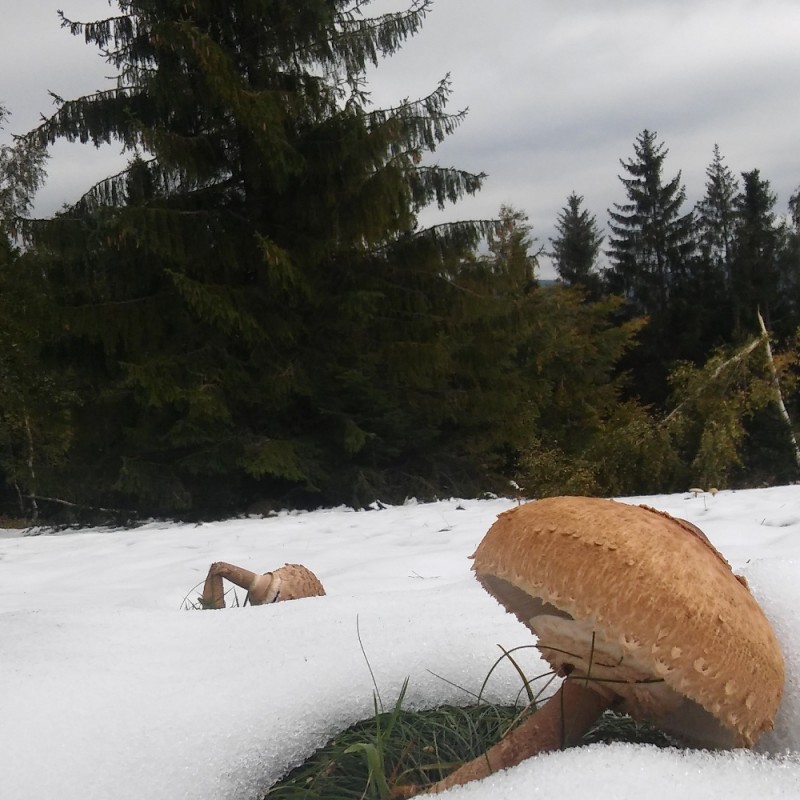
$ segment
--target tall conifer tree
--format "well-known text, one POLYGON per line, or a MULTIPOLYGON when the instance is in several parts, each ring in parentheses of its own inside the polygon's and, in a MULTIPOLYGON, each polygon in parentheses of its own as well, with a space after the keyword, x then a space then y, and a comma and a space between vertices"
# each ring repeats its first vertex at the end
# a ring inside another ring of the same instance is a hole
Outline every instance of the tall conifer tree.
POLYGON ((657 140, 655 132, 644 130, 634 142, 634 158, 620 162, 626 174, 620 176, 628 202, 614 205, 614 210, 609 210, 611 232, 608 252, 610 264, 604 275, 608 290, 625 297, 628 315, 646 315, 649 323, 640 336, 641 344, 626 363, 635 376, 633 390, 648 402, 659 403, 666 399, 669 364, 673 359, 694 358, 697 344, 692 317, 691 276, 694 246, 692 213, 682 214, 681 207, 685 198, 680 172, 666 183, 663 174, 668 150, 657 140))
POLYGON ((636 310, 644 314, 664 313, 676 288, 685 276, 693 248, 692 235, 693 218, 691 213, 681 214, 681 207, 685 199, 685 190, 681 183, 681 172, 665 183, 663 176, 664 162, 669 152, 663 143, 658 143, 655 132, 644 130, 634 142, 634 158, 620 162, 626 174, 620 176, 627 198, 627 203, 614 204, 614 210, 609 210, 611 235, 608 254, 612 264, 607 274, 611 289, 624 295, 636 310))
POLYGON ((438 473, 431 463, 448 454, 442 431, 452 413, 442 401, 448 376, 448 340, 442 328, 453 299, 441 273, 478 239, 480 227, 462 224, 418 232, 417 212, 432 201, 443 205, 479 188, 482 176, 426 164, 422 159, 464 119, 445 110, 451 88, 444 78, 429 96, 387 109, 371 108, 364 85, 365 67, 394 52, 419 29, 431 2, 415 0, 409 10, 367 18, 363 0, 313 0, 301 3, 192 0, 119 0, 120 15, 91 23, 63 22, 102 51, 119 76, 114 88, 66 102, 29 137, 47 144, 58 139, 120 143, 132 155, 129 168, 94 187, 74 206, 34 229, 38 250, 63 308, 63 327, 56 354, 77 364, 83 377, 84 415, 77 446, 83 464, 94 465, 94 483, 84 474, 87 490, 158 513, 186 512, 200 505, 226 511, 256 497, 278 497, 280 502, 368 502, 380 493, 394 497, 438 473))
POLYGON ((731 261, 737 221, 736 197, 738 193, 738 182, 730 169, 725 163, 718 145, 714 144, 713 158, 706 170, 707 177, 705 195, 697 204, 695 211, 700 255, 717 275, 727 288, 731 285, 731 261))
POLYGON ((559 276, 567 285, 584 287, 591 297, 597 297, 600 289, 600 279, 597 269, 597 261, 604 238, 599 232, 595 216, 582 206, 584 198, 572 192, 567 199, 567 204, 558 214, 556 229, 559 235, 551 240, 554 263, 559 276))
POLYGON ((715 144, 712 160, 706 170, 707 178, 704 195, 695 207, 695 232, 697 251, 683 294, 683 324, 689 335, 687 339, 696 343, 696 349, 685 354, 697 363, 702 362, 713 349, 731 341, 732 280, 731 276, 734 241, 738 214, 735 200, 738 189, 737 180, 725 163, 719 148, 715 144))
POLYGON ((779 301, 779 286, 778 263, 781 233, 777 224, 774 209, 777 197, 771 190, 769 181, 762 178, 759 169, 742 173, 742 187, 735 199, 737 222, 732 264, 733 330, 740 337, 746 337, 757 331, 756 312, 760 311, 768 327, 772 326, 773 311, 779 301))

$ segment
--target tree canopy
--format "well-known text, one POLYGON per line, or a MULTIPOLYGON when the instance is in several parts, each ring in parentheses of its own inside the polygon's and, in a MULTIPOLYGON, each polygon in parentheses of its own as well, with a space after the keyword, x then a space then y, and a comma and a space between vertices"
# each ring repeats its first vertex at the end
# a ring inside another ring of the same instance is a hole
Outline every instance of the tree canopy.
POLYGON ((614 209, 609 211, 611 235, 608 252, 611 264, 608 274, 611 288, 624 295, 641 314, 664 313, 687 271, 687 265, 694 246, 692 235, 693 218, 691 212, 682 215, 681 208, 686 198, 680 172, 666 183, 663 177, 664 163, 669 152, 663 143, 657 142, 657 133, 644 129, 634 143, 634 158, 620 161, 625 174, 620 177, 628 202, 614 204, 614 209))
POLYGON ((449 344, 441 311, 447 292, 440 275, 446 264, 476 242, 483 228, 473 223, 420 232, 416 214, 430 202, 442 206, 480 188, 482 176, 426 163, 423 156, 457 128, 465 113, 448 113, 449 79, 443 77, 428 96, 386 109, 371 108, 363 84, 365 66, 394 51, 419 28, 430 3, 417 1, 406 11, 366 18, 364 2, 203 2, 141 1, 119 3, 120 15, 88 24, 64 20, 72 33, 97 46, 119 73, 115 88, 66 101, 27 138, 43 146, 59 139, 119 143, 132 154, 128 169, 90 188, 77 204, 31 228, 38 255, 53 287, 63 327, 51 354, 76 366, 79 389, 91 418, 80 423, 79 447, 96 478, 85 485, 114 495, 122 505, 135 495, 157 512, 182 511, 215 496, 220 507, 275 493, 358 503, 361 490, 375 494, 386 470, 419 476, 422 443, 432 459, 446 414, 430 400, 446 389, 449 344))
POLYGON ((558 236, 551 240, 554 265, 559 276, 567 285, 582 286, 594 297, 599 294, 601 280, 597 264, 604 237, 600 234, 595 216, 582 206, 584 198, 573 192, 567 197, 567 203, 558 214, 556 228, 558 236))
POLYGON ((796 387, 798 217, 779 219, 768 182, 754 169, 737 185, 716 147, 703 200, 687 214, 681 175, 664 180, 666 149, 648 129, 639 134, 621 179, 627 200, 609 211, 608 268, 601 263, 602 231, 575 191, 560 212, 552 250, 562 285, 539 280, 541 248, 525 211, 502 205, 497 219, 421 226, 421 213, 429 204, 444 207, 480 189, 485 176, 436 163, 435 150, 464 121, 464 111, 449 111, 450 81, 443 74, 426 96, 379 109, 371 104, 365 74, 419 30, 431 2, 417 0, 406 10, 368 17, 369 2, 238 0, 220 6, 205 0, 118 0, 116 16, 93 22, 62 21, 103 55, 119 76, 112 87, 77 99, 60 99, 54 114, 0 155, 0 470, 5 480, 4 508, 28 517, 65 508, 73 519, 87 511, 124 520, 147 515, 196 517, 341 503, 357 505, 507 490, 512 480, 534 496, 557 493, 623 494, 683 488, 694 478, 735 482, 795 474, 782 454, 786 422, 773 413, 776 386, 796 387), (119 145, 129 163, 49 219, 28 220, 33 193, 43 178, 47 147, 60 139, 119 145), (755 304, 782 339, 774 364, 764 362, 763 334, 751 341, 755 304))

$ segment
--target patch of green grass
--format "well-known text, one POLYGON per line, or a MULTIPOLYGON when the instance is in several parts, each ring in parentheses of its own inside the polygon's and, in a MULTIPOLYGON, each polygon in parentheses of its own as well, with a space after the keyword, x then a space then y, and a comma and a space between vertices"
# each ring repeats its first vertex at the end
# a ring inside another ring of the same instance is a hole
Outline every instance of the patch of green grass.
POLYGON ((466 708, 447 706, 423 712, 404 711, 399 707, 358 723, 339 734, 268 791, 268 799, 297 800, 357 800, 364 798, 389 799, 395 786, 409 783, 424 786, 442 778, 463 761, 475 757, 500 738, 520 712, 519 707, 483 705, 466 708))
MULTIPOLYGON (((402 710, 402 694, 394 709, 358 723, 339 734, 269 790, 265 797, 269 800, 387 800, 396 795, 396 789, 410 783, 423 788, 444 777, 461 764, 482 754, 502 736, 518 719, 522 710, 519 706, 495 705, 481 703, 467 707, 445 706, 431 710, 418 712, 402 710)), ((607 711, 585 736, 584 743, 622 741, 670 746, 674 743, 656 728, 607 711)))
MULTIPOLYGON (((533 645, 525 645, 508 650, 500 646, 502 654, 493 664, 472 704, 464 707, 448 705, 425 711, 403 710, 403 703, 407 687, 406 681, 392 711, 384 711, 377 684, 373 675, 375 715, 344 730, 268 791, 265 800, 388 800, 405 796, 404 787, 415 786, 420 791, 445 777, 460 765, 483 754, 508 731, 536 709, 545 698, 533 692, 533 684, 545 680, 543 691, 552 690, 553 672, 527 679, 514 654, 533 645), (522 679, 516 705, 496 705, 482 701, 484 692, 495 669, 506 660, 522 679)), ((607 710, 584 736, 582 744, 620 741, 671 747, 676 743, 653 726, 607 710)), ((371 675, 372 670, 359 633, 358 639, 371 675)))

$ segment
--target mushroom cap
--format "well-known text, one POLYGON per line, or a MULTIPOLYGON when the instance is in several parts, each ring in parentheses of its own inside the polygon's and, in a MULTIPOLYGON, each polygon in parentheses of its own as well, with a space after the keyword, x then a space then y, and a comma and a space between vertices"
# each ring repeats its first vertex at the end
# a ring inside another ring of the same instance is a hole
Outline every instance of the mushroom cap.
POLYGON ((249 600, 252 605, 257 605, 302 598, 325 595, 325 591, 321 583, 314 573, 304 566, 299 564, 287 564, 277 570, 257 576, 249 588, 248 593, 249 600))
POLYGON ((750 746, 771 726, 784 688, 784 660, 772 628, 745 584, 697 527, 651 508, 586 497, 557 497, 532 502, 500 515, 475 551, 473 569, 482 586, 537 635, 539 650, 558 673, 586 679, 592 688, 617 700, 621 709, 636 718, 646 718, 693 743, 711 747, 750 746))

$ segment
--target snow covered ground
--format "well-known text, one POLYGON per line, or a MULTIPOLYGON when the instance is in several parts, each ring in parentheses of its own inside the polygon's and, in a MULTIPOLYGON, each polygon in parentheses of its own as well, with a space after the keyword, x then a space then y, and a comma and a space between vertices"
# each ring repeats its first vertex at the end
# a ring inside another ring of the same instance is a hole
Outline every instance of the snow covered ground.
MULTIPOLYGON (((470 701, 500 653, 497 644, 510 648, 532 642, 532 636, 476 584, 467 559, 495 518, 514 501, 500 499, 414 504, 362 512, 340 509, 195 525, 153 523, 133 530, 97 530, 38 535, 0 531, 0 796, 5 800, 251 800, 343 727, 372 714, 373 686, 362 643, 385 706, 391 707, 406 676, 410 679, 407 701, 411 708, 470 701), (202 613, 181 610, 183 599, 217 559, 263 572, 287 562, 302 562, 320 577, 329 595, 273 605, 202 613)), ((452 798, 607 798, 800 799, 800 485, 711 495, 671 495, 635 499, 697 523, 749 583, 776 628, 787 662, 786 692, 774 731, 762 739, 756 752, 678 752, 633 745, 599 745, 541 756, 485 781, 452 790, 452 798)), ((490 700, 514 700, 520 680, 509 666, 492 674, 490 700)), ((524 650, 523 666, 529 676, 545 671, 534 650, 524 650)))

